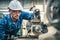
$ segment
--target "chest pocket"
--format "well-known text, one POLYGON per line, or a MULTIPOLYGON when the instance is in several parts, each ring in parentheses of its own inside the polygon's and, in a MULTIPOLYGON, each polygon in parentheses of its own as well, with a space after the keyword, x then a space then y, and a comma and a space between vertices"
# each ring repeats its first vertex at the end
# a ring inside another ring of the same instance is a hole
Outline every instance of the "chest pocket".
POLYGON ((8 23, 8 28, 9 32, 13 32, 16 33, 20 28, 20 23, 17 24, 19 25, 12 23, 8 23))
POLYGON ((13 31, 15 31, 17 29, 17 25, 10 23, 9 22, 8 27, 10 32, 13 31))
POLYGON ((22 21, 21 20, 23 19, 19 20, 18 20, 17 24, 16 24, 10 20, 6 20, 8 21, 7 24, 6 30, 7 28, 6 32, 7 30, 7 33, 11 33, 14 32, 14 33, 18 32, 18 31, 21 27, 20 28, 22 21))

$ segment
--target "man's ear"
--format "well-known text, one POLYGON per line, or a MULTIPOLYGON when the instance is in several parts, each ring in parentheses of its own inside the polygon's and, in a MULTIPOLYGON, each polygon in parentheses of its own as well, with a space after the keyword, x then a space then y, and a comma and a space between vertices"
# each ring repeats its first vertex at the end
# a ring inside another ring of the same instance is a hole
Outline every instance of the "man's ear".
POLYGON ((12 12, 10 8, 8 11, 11 15, 12 12))
POLYGON ((8 11, 10 12, 12 10, 9 9, 8 11))

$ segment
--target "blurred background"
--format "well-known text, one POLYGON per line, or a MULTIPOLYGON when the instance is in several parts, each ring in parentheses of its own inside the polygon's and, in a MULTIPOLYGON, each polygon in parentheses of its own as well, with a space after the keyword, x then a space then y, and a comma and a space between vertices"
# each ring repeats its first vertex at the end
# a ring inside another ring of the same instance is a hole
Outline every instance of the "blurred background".
MULTIPOLYGON (((40 34, 38 38, 39 40, 60 40, 59 38, 60 38, 60 36, 59 35, 60 35, 60 32, 55 27, 49 24, 49 22, 46 16, 46 9, 47 9, 47 0, 19 0, 21 3, 22 4, 24 10, 29 11, 29 10, 31 7, 36 6, 36 8, 40 9, 40 14, 41 14, 40 16, 41 16, 41 22, 44 22, 44 24, 47 24, 48 26, 47 28, 48 28, 48 32, 44 34, 40 34), (59 32, 59 34, 56 34, 57 32, 59 32), (58 35, 56 36, 56 35, 58 35), (56 35, 55 35, 56 34, 56 35)), ((4 15, 9 14, 9 12, 8 12, 8 6, 11 0, 0 0, 0 19, 2 19, 4 17, 4 15)), ((28 33, 27 33, 27 29, 22 29, 23 31, 22 31, 22 34, 23 36, 26 36, 28 33)), ((22 24, 23 28, 26 28, 26 24, 28 22, 27 20, 24 20, 22 24)), ((22 39, 17 39, 17 40, 22 40, 22 39)), ((23 40, 28 40, 28 39, 23 39, 23 40)), ((37 40, 37 39, 34 39, 34 40, 37 40)), ((33 34, 33 33, 30 33, 33 34)), ((30 39, 33 40, 33 39, 30 39)))

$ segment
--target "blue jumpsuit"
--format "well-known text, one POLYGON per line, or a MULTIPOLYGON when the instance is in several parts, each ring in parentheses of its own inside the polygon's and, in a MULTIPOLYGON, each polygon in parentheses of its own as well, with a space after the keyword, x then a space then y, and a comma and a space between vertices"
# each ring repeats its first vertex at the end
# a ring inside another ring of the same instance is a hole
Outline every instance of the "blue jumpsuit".
POLYGON ((18 31, 21 27, 22 21, 23 19, 30 20, 31 20, 31 18, 35 15, 33 13, 25 12, 26 11, 21 11, 21 14, 19 18, 15 24, 14 21, 11 19, 10 14, 6 15, 1 21, 0 19, 0 40, 5 40, 5 35, 8 34, 15 35, 15 37, 18 31))

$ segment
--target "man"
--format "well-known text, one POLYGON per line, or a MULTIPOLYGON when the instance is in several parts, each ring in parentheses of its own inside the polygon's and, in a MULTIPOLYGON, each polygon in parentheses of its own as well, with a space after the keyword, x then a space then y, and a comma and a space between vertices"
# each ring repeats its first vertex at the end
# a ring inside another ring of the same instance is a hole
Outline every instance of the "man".
POLYGON ((11 1, 8 7, 9 11, 10 14, 6 15, 0 22, 0 40, 6 40, 5 36, 8 34, 11 36, 12 35, 17 36, 17 33, 20 28, 21 28, 22 20, 24 19, 31 20, 31 16, 32 17, 35 15, 32 13, 30 13, 22 11, 21 12, 22 8, 22 7, 19 1, 15 0, 14 0, 12 1, 11 1))

